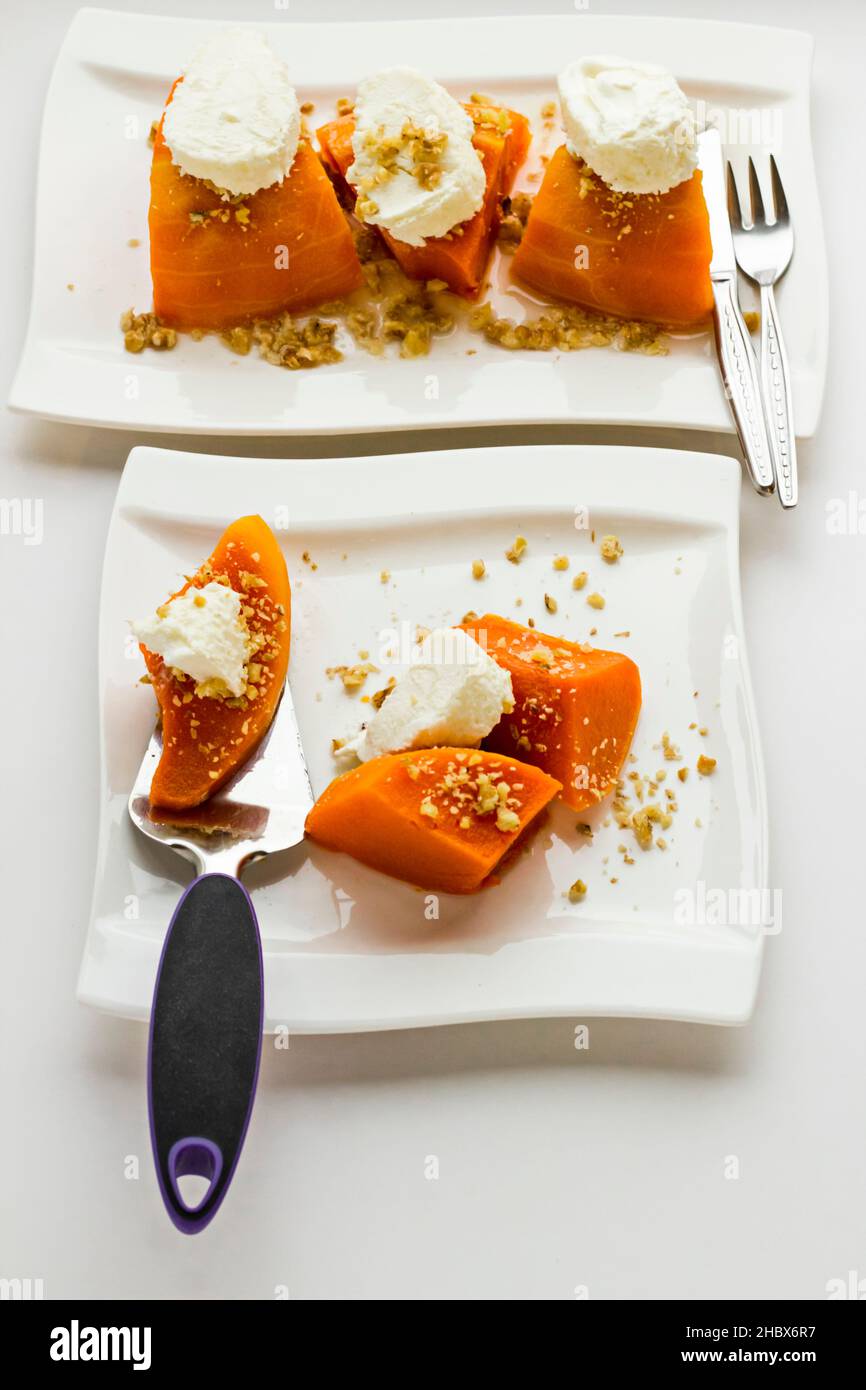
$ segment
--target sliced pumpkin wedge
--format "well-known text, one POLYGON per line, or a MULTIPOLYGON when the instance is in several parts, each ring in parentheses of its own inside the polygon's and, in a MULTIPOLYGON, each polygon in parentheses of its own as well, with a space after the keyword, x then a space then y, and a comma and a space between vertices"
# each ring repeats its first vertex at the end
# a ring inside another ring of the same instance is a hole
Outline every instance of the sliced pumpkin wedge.
POLYGON ((213 581, 225 582, 244 598, 244 615, 253 648, 248 668, 247 693, 237 698, 195 694, 195 681, 169 669, 161 656, 141 647, 162 717, 163 751, 151 784, 150 799, 154 807, 180 811, 198 806, 226 783, 250 756, 270 726, 284 686, 289 660, 291 625, 291 593, 284 557, 270 528, 259 515, 240 518, 226 529, 210 557, 172 598, 213 581))
POLYGON ((340 775, 326 788, 307 817, 306 832, 323 846, 344 852, 373 868, 426 889, 462 894, 480 889, 559 789, 559 783, 539 769, 494 752, 444 747, 382 756, 340 775))
POLYGON ((641 684, 638 666, 625 655, 563 640, 489 613, 461 626, 512 676, 514 711, 503 716, 484 745, 536 765, 562 784, 562 799, 575 810, 591 807, 613 791, 629 751, 641 707, 641 684))

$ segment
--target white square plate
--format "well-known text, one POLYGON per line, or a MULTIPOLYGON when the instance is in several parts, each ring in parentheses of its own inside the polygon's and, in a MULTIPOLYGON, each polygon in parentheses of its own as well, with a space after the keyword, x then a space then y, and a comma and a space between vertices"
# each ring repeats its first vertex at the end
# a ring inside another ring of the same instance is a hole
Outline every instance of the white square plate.
POLYGON ((205 556, 228 521, 255 510, 279 529, 293 586, 291 686, 316 795, 335 774, 330 739, 356 729, 368 708, 324 672, 368 652, 382 674, 367 678, 370 693, 386 682, 389 647, 413 642, 415 629, 457 622, 470 607, 536 621, 539 629, 583 639, 629 652, 641 669, 645 699, 634 747, 640 772, 665 768, 679 801, 667 852, 632 849, 633 865, 624 864, 616 846, 625 839, 603 806, 585 817, 558 805, 498 884, 474 896, 429 898, 348 858, 305 843, 247 872, 264 941, 268 1024, 303 1032, 361 1030, 523 1016, 637 1015, 725 1023, 743 1022, 751 1010, 759 972, 768 881, 765 789, 743 637, 738 572, 739 467, 726 457, 648 449, 528 446, 348 460, 284 461, 209 457, 137 447, 122 476, 105 554, 99 635, 101 740, 100 831, 92 917, 80 978, 80 998, 105 1009, 143 1019, 148 1013, 161 942, 188 869, 172 852, 143 838, 128 821, 125 802, 155 717, 153 693, 139 682, 142 666, 127 620, 147 611, 205 556), (658 746, 667 730, 693 771, 682 786, 658 746), (626 553, 614 567, 600 562, 598 537, 617 532, 626 553), (503 556, 517 532, 528 537, 528 552, 518 568, 503 556), (701 751, 717 758, 715 775, 701 779, 693 769, 701 751), (589 887, 583 903, 570 904, 565 890, 579 876, 589 887), (485 558, 488 574, 481 583, 470 577, 473 558, 485 558), (570 580, 579 568, 589 571, 589 587, 577 593, 570 580), (576 833, 575 821, 587 819, 597 828, 591 842, 576 833), (585 603, 594 588, 607 598, 602 612, 585 603), (559 599, 555 618, 544 610, 545 589, 559 599), (552 557, 570 555, 570 571, 554 572, 552 557))
MULTIPOLYGON (((372 358, 349 345, 342 364, 290 374, 251 356, 235 357, 215 338, 196 343, 186 339, 171 353, 126 354, 118 325, 123 309, 151 307, 147 228, 150 123, 161 111, 169 85, 214 23, 82 9, 76 16, 60 53, 47 97, 40 157, 32 312, 24 352, 11 395, 12 408, 56 419, 151 431, 286 435, 534 422, 594 422, 731 430, 731 422, 708 333, 673 341, 668 357, 594 349, 572 354, 507 352, 462 328, 436 343, 428 359, 372 358)), ((809 128, 810 37, 797 32, 694 20, 579 15, 344 24, 267 23, 258 25, 286 58, 302 99, 315 101, 314 124, 330 118, 337 97, 353 92, 360 77, 390 63, 420 62, 461 97, 480 87, 528 114, 536 130, 530 162, 517 181, 520 188, 543 149, 560 143, 559 132, 542 133, 538 112, 555 94, 555 74, 568 58, 594 52, 620 52, 671 67, 689 95, 721 120, 729 154, 742 174, 750 151, 766 166, 768 143, 778 154, 794 222, 798 249, 778 295, 793 373, 797 433, 810 436, 817 425, 826 366, 827 308, 826 263, 809 128)), ((515 314, 515 295, 494 265, 492 298, 499 311, 515 314)), ((743 305, 755 302, 744 285, 743 305)))

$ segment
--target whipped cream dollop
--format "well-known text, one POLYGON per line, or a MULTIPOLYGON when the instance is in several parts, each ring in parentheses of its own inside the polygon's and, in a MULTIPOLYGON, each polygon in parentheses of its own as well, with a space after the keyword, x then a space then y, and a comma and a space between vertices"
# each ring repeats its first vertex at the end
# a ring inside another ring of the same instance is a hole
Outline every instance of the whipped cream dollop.
POLYGON ((149 651, 161 655, 166 665, 181 671, 196 681, 198 694, 223 693, 227 690, 233 696, 241 696, 246 688, 246 668, 249 650, 249 635, 242 613, 243 597, 227 585, 212 581, 200 588, 193 587, 163 605, 153 614, 131 624, 133 633, 149 651))
POLYGON ((299 141, 302 120, 297 96, 285 66, 258 31, 242 28, 219 31, 206 41, 195 54, 165 111, 163 134, 174 161, 185 174, 208 180, 231 195, 250 195, 283 179, 292 167, 299 141))
POLYGON ((511 675, 496 663, 468 633, 451 627, 432 631, 418 647, 417 655, 359 735, 345 744, 337 753, 340 761, 354 757, 364 761, 393 752, 439 746, 476 747, 514 705, 511 675))
POLYGON ((583 161, 614 191, 634 194, 663 193, 692 176, 697 166, 698 156, 694 116, 686 98, 673 76, 665 68, 619 57, 586 57, 567 66, 557 79, 568 150, 583 161))
POLYGON ((347 172, 348 181, 358 190, 356 212, 361 221, 380 226, 409 246, 422 246, 427 238, 441 237, 474 215, 482 205, 486 183, 483 164, 472 142, 473 122, 461 105, 439 84, 412 67, 392 67, 367 78, 359 84, 354 111, 353 162, 347 172))

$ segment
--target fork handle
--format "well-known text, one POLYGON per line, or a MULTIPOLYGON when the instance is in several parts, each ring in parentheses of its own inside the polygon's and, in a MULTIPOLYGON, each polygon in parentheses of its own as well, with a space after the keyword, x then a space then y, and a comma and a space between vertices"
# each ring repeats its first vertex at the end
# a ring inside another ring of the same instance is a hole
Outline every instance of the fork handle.
POLYGON ((168 930, 158 970, 151 1015, 148 1057, 148 1101, 152 1146, 160 1190, 169 1216, 180 1231, 191 1235, 203 1229, 215 1215, 227 1191, 244 1142, 255 1095, 261 1051, 263 1019, 263 961, 258 926, 250 897, 236 878, 222 873, 209 873, 196 878, 181 897, 168 930), (204 1198, 193 1208, 184 1201, 178 1179, 192 1174, 210 1180, 204 1198))
POLYGON ((738 303, 736 279, 726 276, 712 281, 715 305, 714 326, 717 349, 722 376, 749 476, 757 492, 764 494, 772 492, 774 484, 773 465, 761 397, 761 386, 758 362, 738 303))
POLYGON ((798 476, 789 365, 779 320, 773 287, 763 284, 760 288, 761 318, 761 376, 777 493, 783 508, 795 507, 798 499, 798 476))

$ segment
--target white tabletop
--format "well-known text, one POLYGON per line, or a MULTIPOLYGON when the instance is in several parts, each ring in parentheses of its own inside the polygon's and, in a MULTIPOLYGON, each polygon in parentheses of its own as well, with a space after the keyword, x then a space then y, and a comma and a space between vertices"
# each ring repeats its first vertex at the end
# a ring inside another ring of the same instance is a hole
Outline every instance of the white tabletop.
MULTIPOLYGON (((857 152, 864 133, 863 8, 856 0, 701 0, 702 16, 810 29, 816 36, 813 127, 831 270, 831 371, 820 434, 801 449, 801 504, 794 515, 744 492, 742 554, 746 623, 770 789, 772 884, 782 891, 783 931, 769 939, 756 1017, 742 1031, 626 1021, 592 1021, 589 1050, 574 1050, 574 1020, 471 1026, 406 1033, 295 1039, 286 1053, 266 1045, 256 1111, 233 1189, 216 1222, 195 1241, 177 1234, 164 1215, 152 1174, 145 1103, 143 1027, 90 1013, 73 998, 93 874, 97 769, 96 614, 103 544, 118 476, 135 436, 0 416, 2 496, 43 499, 44 543, 2 535, 3 844, 6 848, 0 958, 0 1101, 5 1124, 0 1156, 0 1277, 43 1279, 45 1297, 199 1298, 575 1298, 766 1297, 814 1299, 864 1261, 862 1000, 866 953, 862 900, 863 696, 866 613, 866 492, 857 423, 862 399, 860 245, 866 210, 857 152), (864 534, 834 534, 827 509, 853 491, 864 534)), ((37 6, 1 1, 9 62, 4 85, 5 175, 2 388, 5 397, 24 334, 32 259, 32 200, 41 105, 53 59, 75 0, 44 0, 37 6)), ((262 20, 358 17, 348 0, 293 0, 287 9, 262 2, 262 20)), ((314 454, 433 448, 445 440, 394 435, 295 449, 314 454)), ((683 435, 554 431, 543 437, 683 444, 683 435)), ((437 14, 526 12, 507 0, 439 0, 437 14)), ((208 17, 256 17, 236 0, 185 0, 182 11, 208 17)), ((285 454, 288 442, 198 440, 210 452, 285 454)), ((366 0, 364 18, 430 11, 395 0, 366 0)), ((448 438, 448 443, 507 443, 493 430, 448 438)), ((694 0, 658 0, 667 14, 695 15, 694 0)), ((611 0, 612 12, 647 12, 646 0, 611 0)), ((116 8, 171 12, 172 6, 135 0, 116 8)), ((690 436, 699 448, 730 449, 729 440, 690 436)), ((539 12, 573 8, 561 0, 539 0, 539 12)))

